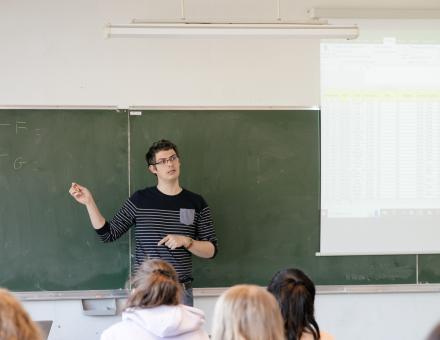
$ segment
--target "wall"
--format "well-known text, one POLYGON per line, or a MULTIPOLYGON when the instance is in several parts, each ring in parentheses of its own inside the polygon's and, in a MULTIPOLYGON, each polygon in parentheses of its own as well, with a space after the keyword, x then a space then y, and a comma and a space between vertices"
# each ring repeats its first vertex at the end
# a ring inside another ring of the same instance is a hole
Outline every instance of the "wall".
POLYGON ((0 28, 2 52, 0 58, 0 105, 110 105, 125 107, 130 105, 169 106, 227 106, 250 105, 314 106, 319 104, 319 42, 310 40, 217 38, 213 39, 163 39, 157 38, 105 39, 104 28, 107 23, 127 23, 140 12, 127 4, 123 12, 114 2, 51 0, 32 2, 6 0, 0 3, 0 28), (129 8, 132 14, 126 13, 129 8))
MULTIPOLYGON (((108 23, 127 23, 136 18, 172 19, 181 17, 180 0, 129 0, 124 2, 113 0, 78 1, 56 0, 29 1, 21 0, 1 0, 0 5, 0 105, 111 105, 125 107, 130 105, 167 106, 234 106, 241 105, 264 106, 311 106, 319 104, 319 46, 317 41, 303 40, 214 39, 210 40, 196 39, 185 40, 105 39, 103 27, 108 23)), ((323 328, 333 333, 337 339, 422 339, 440 315, 438 311, 439 293, 389 293, 385 294, 351 294, 319 295, 317 302, 318 320, 323 328)), ((24 303, 35 319, 55 319, 52 340, 97 339, 100 331, 115 321, 117 317, 91 317, 82 315, 80 301, 31 301, 24 303)), ((274 19, 277 15, 276 1, 229 0, 220 2, 212 0, 187 0, 186 18, 274 19)), ((438 0, 406 1, 331 0, 297 1, 280 0, 282 19, 307 19, 307 9, 313 7, 440 8, 438 0)), ((207 312, 209 328, 215 298, 196 298, 196 304, 207 312)))
MULTIPOLYGON (((367 340, 371 339, 380 340, 423 340, 440 318, 438 307, 440 300, 440 294, 431 292, 418 293, 358 294, 321 294, 316 297, 316 316, 321 329, 331 333, 338 340, 367 340)), ((48 340, 74 340, 78 339, 91 340, 98 340, 101 332, 112 324, 120 320, 119 316, 112 317, 104 316, 86 316, 82 314, 81 300, 74 301, 31 301, 25 302, 25 306, 35 320, 55 320, 48 340)), ((212 323, 213 310, 217 297, 197 297, 194 305, 204 310, 207 318, 206 329, 210 331, 212 323)), ((118 300, 119 312, 123 307, 124 300, 118 300)))

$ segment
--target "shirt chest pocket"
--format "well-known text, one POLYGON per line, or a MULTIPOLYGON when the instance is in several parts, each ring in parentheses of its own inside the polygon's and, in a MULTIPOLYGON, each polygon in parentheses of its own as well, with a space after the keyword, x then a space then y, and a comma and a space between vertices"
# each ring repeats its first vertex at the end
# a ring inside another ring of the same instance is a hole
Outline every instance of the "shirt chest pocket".
POLYGON ((180 222, 183 224, 188 225, 192 225, 194 222, 195 214, 195 210, 193 209, 182 209, 184 208, 180 209, 180 222))

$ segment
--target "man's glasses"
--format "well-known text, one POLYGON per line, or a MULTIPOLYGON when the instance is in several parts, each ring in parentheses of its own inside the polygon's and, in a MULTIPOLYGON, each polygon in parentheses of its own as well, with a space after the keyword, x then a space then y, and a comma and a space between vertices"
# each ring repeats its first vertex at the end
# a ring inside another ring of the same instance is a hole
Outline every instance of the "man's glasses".
POLYGON ((175 154, 167 158, 161 159, 151 165, 156 165, 165 166, 168 162, 173 163, 178 160, 178 156, 175 154))

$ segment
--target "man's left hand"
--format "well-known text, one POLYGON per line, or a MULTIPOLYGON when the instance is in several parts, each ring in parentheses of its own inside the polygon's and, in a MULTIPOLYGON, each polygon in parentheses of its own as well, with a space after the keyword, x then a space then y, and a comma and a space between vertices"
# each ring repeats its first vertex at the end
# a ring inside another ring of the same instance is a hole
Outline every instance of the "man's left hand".
POLYGON ((191 239, 189 237, 181 235, 170 234, 168 235, 158 242, 157 246, 164 245, 173 250, 180 247, 185 247, 185 248, 191 243, 191 239))

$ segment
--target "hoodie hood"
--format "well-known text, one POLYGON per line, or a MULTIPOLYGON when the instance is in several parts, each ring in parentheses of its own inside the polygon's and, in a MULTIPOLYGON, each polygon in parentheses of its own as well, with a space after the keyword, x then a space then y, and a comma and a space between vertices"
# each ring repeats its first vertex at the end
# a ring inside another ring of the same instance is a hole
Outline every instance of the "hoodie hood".
POLYGON ((148 332, 160 337, 173 337, 199 330, 203 325, 205 321, 204 312, 196 308, 183 305, 171 306, 162 305, 157 307, 140 309, 127 309, 122 315, 122 320, 128 320, 135 323, 140 327, 148 332))

